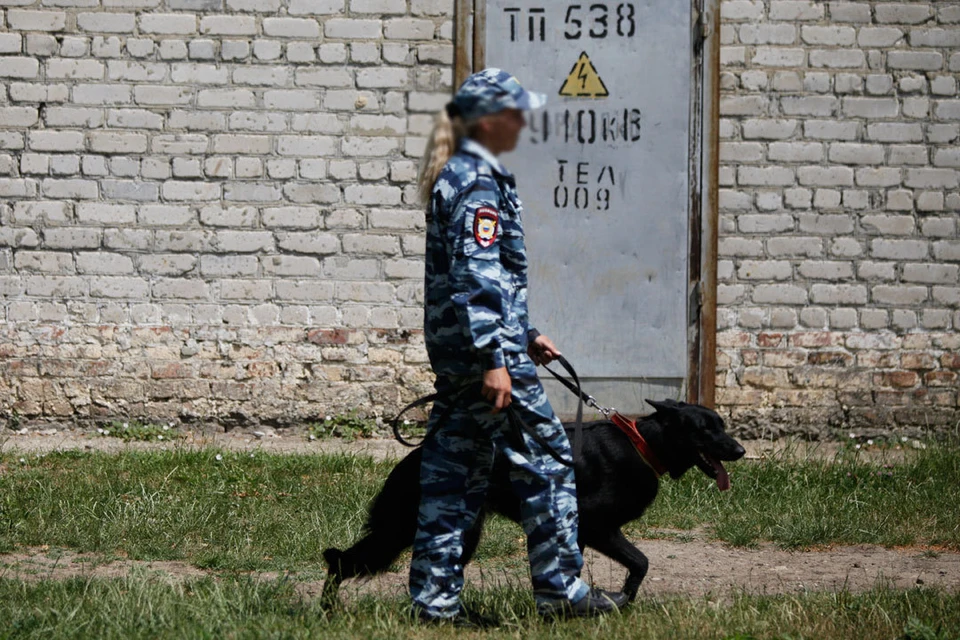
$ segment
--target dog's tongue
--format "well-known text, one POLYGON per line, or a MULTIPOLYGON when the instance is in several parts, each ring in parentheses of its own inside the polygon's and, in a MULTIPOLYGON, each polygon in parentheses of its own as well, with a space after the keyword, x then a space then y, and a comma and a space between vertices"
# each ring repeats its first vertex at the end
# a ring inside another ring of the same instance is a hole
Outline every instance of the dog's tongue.
POLYGON ((712 465, 717 473, 716 481, 719 491, 725 491, 729 490, 731 485, 729 475, 720 461, 708 455, 705 455, 706 460, 712 465))

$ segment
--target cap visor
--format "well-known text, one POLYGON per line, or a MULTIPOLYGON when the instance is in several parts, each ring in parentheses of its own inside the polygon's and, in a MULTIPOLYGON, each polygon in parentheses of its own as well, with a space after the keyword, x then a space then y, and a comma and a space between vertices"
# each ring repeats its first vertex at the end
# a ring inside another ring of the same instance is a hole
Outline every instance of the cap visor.
POLYGON ((546 94, 532 92, 524 90, 524 91, 517 101, 517 107, 522 110, 531 110, 538 109, 546 105, 547 99, 546 94))

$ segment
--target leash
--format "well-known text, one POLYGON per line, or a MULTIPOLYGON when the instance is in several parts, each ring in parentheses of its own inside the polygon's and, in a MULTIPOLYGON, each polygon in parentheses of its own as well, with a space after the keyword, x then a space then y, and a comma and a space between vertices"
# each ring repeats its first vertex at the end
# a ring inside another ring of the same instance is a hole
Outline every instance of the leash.
MULTIPOLYGON (((607 408, 599 404, 593 396, 582 392, 579 382, 574 376, 576 384, 570 382, 549 368, 544 365, 545 369, 568 389, 580 398, 580 409, 584 403, 597 410, 607 419, 620 429, 628 438, 642 459, 654 472, 658 478, 668 471, 653 451, 649 444, 639 432, 635 421, 622 415, 614 408, 607 408)), ((557 361, 566 362, 561 355, 557 361)), ((580 416, 578 407, 578 428, 580 416)))
MULTIPOLYGON (((572 383, 562 378, 548 368, 549 372, 560 380, 577 395, 579 399, 576 418, 572 451, 572 460, 568 460, 559 454, 535 429, 529 426, 512 406, 507 407, 506 412, 515 436, 521 431, 525 432, 555 460, 564 466, 573 467, 574 461, 580 458, 582 449, 582 426, 583 404, 586 398, 593 400, 593 406, 597 406, 595 400, 581 391, 579 378, 572 366, 562 355, 555 358, 564 368, 575 382, 572 383)), ((438 392, 422 397, 405 406, 390 422, 395 439, 404 446, 415 448, 421 445, 452 413, 456 401, 470 386, 464 386, 450 398, 448 407, 436 422, 433 430, 429 431, 419 443, 412 443, 404 438, 400 432, 400 418, 408 411, 444 397, 438 392)))

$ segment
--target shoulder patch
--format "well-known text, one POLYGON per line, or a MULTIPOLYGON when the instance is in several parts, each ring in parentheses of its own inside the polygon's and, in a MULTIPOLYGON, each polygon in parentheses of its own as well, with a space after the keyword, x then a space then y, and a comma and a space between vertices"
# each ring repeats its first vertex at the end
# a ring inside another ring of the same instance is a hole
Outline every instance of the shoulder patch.
POLYGON ((484 248, 490 247, 496 239, 499 229, 499 218, 497 210, 491 207, 481 207, 476 210, 475 215, 473 228, 474 238, 479 245, 484 248))

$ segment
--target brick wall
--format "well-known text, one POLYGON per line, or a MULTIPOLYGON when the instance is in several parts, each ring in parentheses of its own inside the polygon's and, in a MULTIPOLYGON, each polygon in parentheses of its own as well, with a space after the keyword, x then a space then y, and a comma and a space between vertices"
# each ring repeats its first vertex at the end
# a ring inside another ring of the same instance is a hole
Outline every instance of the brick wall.
POLYGON ((960 66, 960 2, 831 2, 730 0, 722 3, 720 211, 718 357, 718 399, 737 424, 775 433, 822 431, 826 426, 864 431, 894 426, 955 428, 959 421, 957 388, 960 365, 960 240, 957 233, 960 208, 960 100, 957 83, 960 66))
POLYGON ((356 407, 371 410, 390 406, 430 385, 421 338, 423 215, 415 204, 413 184, 424 135, 449 92, 452 74, 452 0, 0 0, 0 412, 31 418, 73 418, 142 415, 174 419, 287 424, 356 407))
MULTIPOLYGON (((425 132, 451 89, 453 0, 0 0, 0 413, 34 419, 109 418, 126 415, 240 424, 290 424, 348 408, 385 412, 431 386, 420 334, 423 217, 415 205, 413 182, 425 132)), ((960 361, 960 240, 958 236, 960 2, 829 2, 730 0, 722 4, 721 214, 718 403, 741 431, 768 433, 957 424, 960 361)))

